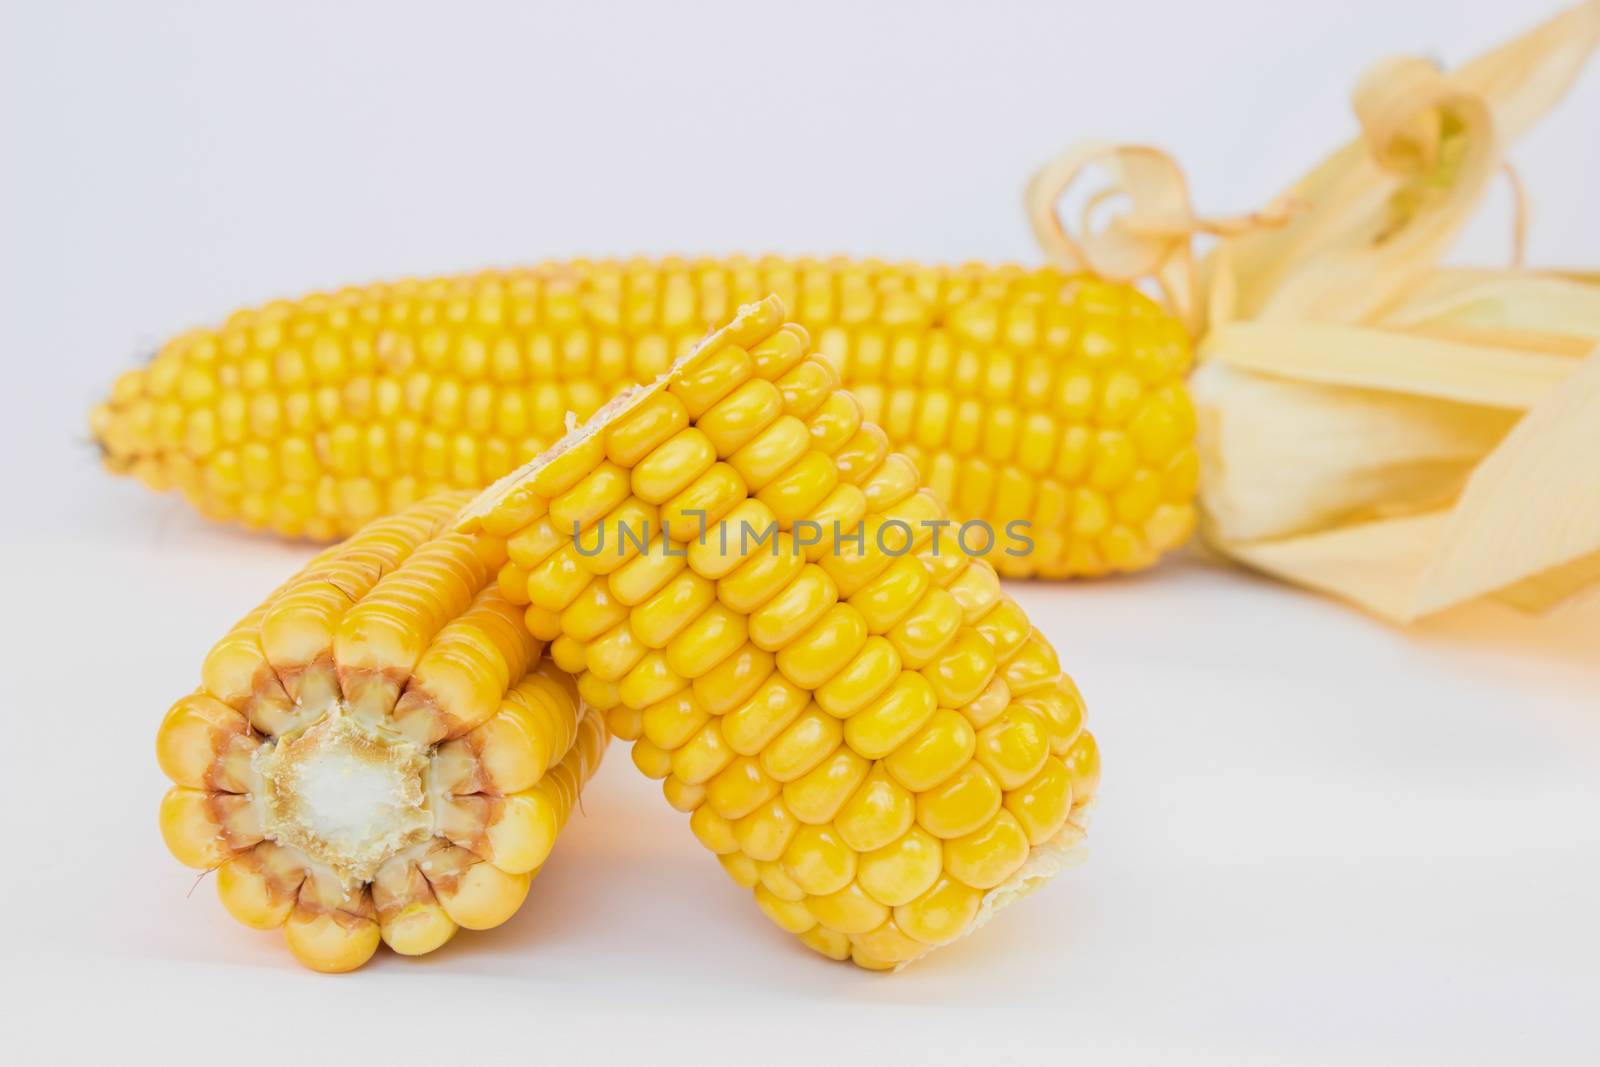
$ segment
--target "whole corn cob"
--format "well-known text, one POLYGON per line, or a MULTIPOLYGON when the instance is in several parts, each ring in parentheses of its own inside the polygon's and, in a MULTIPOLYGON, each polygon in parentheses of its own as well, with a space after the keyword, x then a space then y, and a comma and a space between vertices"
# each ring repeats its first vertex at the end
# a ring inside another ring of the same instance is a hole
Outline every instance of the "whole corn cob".
POLYGON ((492 581, 498 560, 479 555, 468 537, 447 532, 466 496, 453 492, 370 524, 352 538, 324 552, 235 626, 205 659, 200 689, 173 704, 156 739, 159 764, 174 784, 161 803, 160 825, 169 849, 185 865, 214 871, 222 903, 238 921, 260 929, 283 927, 289 948, 301 962, 319 971, 347 971, 363 965, 382 941, 399 953, 415 956, 441 947, 460 927, 483 930, 503 923, 519 908, 588 778, 598 766, 607 737, 599 713, 583 710, 570 677, 541 659, 542 647, 492 581))
POLYGON ((531 268, 347 289, 235 313, 221 328, 176 336, 145 368, 124 373, 90 421, 108 466, 160 490, 176 487, 208 517, 328 541, 442 488, 480 488, 536 455, 563 433, 568 411, 585 419, 622 387, 652 379, 739 305, 773 291, 783 299, 897 448, 919 464, 932 488, 960 519, 1029 523, 1034 552, 997 563, 1007 576, 1089 575, 1143 567, 1190 534, 1196 468, 1193 418, 1182 384, 1190 349, 1180 325, 1134 289, 1046 269, 889 265, 876 261, 737 259, 549 263, 531 268))
POLYGON ((819 952, 871 968, 894 967, 967 932, 994 910, 1053 874, 1083 838, 1083 811, 1098 786, 1099 759, 1078 692, 1048 643, 1000 588, 994 567, 959 550, 937 498, 840 383, 835 365, 812 354, 807 331, 785 321, 780 299, 751 304, 651 385, 627 391, 529 465, 487 490, 462 522, 494 553, 507 553, 498 584, 507 599, 527 604, 526 622, 619 736, 633 741, 634 760, 690 818, 692 830, 773 921, 819 952))

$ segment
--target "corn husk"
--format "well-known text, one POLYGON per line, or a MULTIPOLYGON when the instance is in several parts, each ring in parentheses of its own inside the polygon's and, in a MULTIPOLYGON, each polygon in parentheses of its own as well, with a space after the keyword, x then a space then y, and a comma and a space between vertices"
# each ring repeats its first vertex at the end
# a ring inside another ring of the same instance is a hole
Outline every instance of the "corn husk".
POLYGON ((1224 238, 1204 267, 1205 328, 1193 388, 1201 430, 1203 532, 1214 549, 1249 566, 1344 598, 1393 621, 1407 621, 1474 598, 1492 596, 1529 611, 1544 611, 1596 590, 1600 570, 1600 280, 1594 274, 1442 269, 1439 261, 1504 167, 1506 147, 1560 99, 1600 39, 1600 2, 1587 2, 1450 74, 1411 58, 1380 63, 1357 86, 1354 102, 1363 135, 1324 161, 1287 193, 1300 209, 1284 226, 1224 238))

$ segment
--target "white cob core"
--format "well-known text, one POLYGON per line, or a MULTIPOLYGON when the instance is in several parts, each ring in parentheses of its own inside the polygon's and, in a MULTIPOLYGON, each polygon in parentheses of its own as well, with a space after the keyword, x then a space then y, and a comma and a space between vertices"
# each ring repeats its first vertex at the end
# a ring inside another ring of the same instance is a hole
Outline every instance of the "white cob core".
POLYGON ((260 754, 255 762, 264 782, 263 810, 266 836, 277 843, 299 849, 313 860, 331 866, 347 883, 369 881, 385 860, 401 849, 428 839, 433 834, 433 816, 427 805, 425 775, 429 762, 427 753, 412 742, 367 725, 335 706, 316 725, 260 754))

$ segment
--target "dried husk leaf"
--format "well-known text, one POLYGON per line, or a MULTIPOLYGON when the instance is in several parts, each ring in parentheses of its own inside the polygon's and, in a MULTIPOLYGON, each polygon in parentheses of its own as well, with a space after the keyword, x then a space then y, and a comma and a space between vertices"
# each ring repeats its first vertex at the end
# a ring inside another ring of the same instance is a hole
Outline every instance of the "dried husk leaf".
POLYGON ((1498 134, 1509 144, 1527 132, 1570 88, 1600 41, 1600 0, 1588 0, 1566 10, 1515 39, 1462 65, 1450 76, 1455 83, 1479 94, 1489 103, 1498 134))
POLYGON ((1600 551, 1524 579, 1497 592, 1496 598, 1527 613, 1545 613, 1572 606, 1578 601, 1588 599, 1600 599, 1600 551))
POLYGON ((1359 82, 1352 101, 1362 124, 1362 137, 1341 148, 1289 189, 1283 198, 1304 206, 1286 225, 1241 234, 1226 241, 1204 268, 1209 286, 1219 272, 1232 273, 1233 313, 1244 318, 1304 318, 1332 322, 1357 322, 1378 315, 1433 271, 1441 254, 1463 227, 1502 164, 1504 150, 1563 96, 1600 40, 1600 0, 1589 0, 1448 75, 1417 59, 1397 59, 1378 64, 1359 82))
POLYGON ((1072 145, 1032 174, 1023 199, 1034 234, 1047 259, 1066 272, 1086 271, 1110 280, 1130 282, 1146 278, 1154 279, 1169 310, 1195 334, 1205 319, 1192 240, 1198 234, 1229 236, 1283 223, 1293 210, 1287 201, 1276 201, 1258 212, 1240 216, 1209 218, 1194 213, 1183 173, 1171 156, 1151 146, 1085 141, 1072 145), (1095 171, 1105 179, 1105 184, 1087 197, 1076 228, 1067 226, 1058 210, 1063 195, 1095 171), (1100 216, 1101 210, 1114 202, 1125 209, 1100 216))
POLYGON ((1445 513, 1440 511, 1402 518, 1367 522, 1294 537, 1226 544, 1224 551, 1227 556, 1288 581, 1340 597, 1394 622, 1408 622, 1416 619, 1415 596, 1417 576, 1425 566, 1445 520, 1445 513))
POLYGON ((1226 239, 1207 265, 1209 325, 1194 386, 1201 438, 1203 530, 1214 548, 1248 565, 1349 600, 1400 622, 1485 594, 1538 611, 1583 595, 1600 583, 1600 339, 1600 283, 1594 275, 1439 269, 1437 262, 1503 165, 1504 142, 1523 132, 1563 95, 1600 38, 1600 0, 1590 0, 1450 75, 1407 59, 1378 65, 1358 86, 1355 102, 1364 137, 1334 154, 1289 192, 1308 207, 1283 228, 1226 239))
MULTIPOLYGON (((1516 606, 1538 611, 1566 600, 1600 577, 1593 567, 1567 565, 1600 550, 1600 353, 1580 358, 1564 353, 1581 345, 1592 354, 1600 342, 1600 286, 1510 274, 1453 287, 1458 300, 1440 298, 1449 285, 1425 286, 1426 316, 1406 303, 1395 317, 1450 326, 1455 338, 1447 342, 1405 331, 1265 323, 1280 334, 1241 334, 1242 341, 1201 366, 1192 380, 1201 437, 1204 532, 1222 553, 1297 582, 1345 596, 1386 617, 1403 621, 1496 591, 1516 606), (1524 300, 1555 309, 1540 330, 1527 323, 1524 300), (1455 348, 1467 350, 1459 360, 1434 363, 1455 348), (1285 347, 1258 345, 1264 337, 1285 347)), ((1264 324, 1236 324, 1215 335, 1221 345, 1234 329, 1264 324)))
MULTIPOLYGON (((1404 622, 1486 593, 1527 612, 1543 612, 1600 588, 1600 418, 1600 356, 1595 356, 1515 427, 1466 480, 1466 488, 1450 506, 1409 516, 1332 524, 1314 532, 1257 538, 1220 539, 1231 557, 1288 580, 1344 597, 1388 619, 1404 622)), ((1265 512, 1251 512, 1257 522, 1265 512)))
POLYGON ((1573 370, 1573 359, 1532 348, 1488 342, 1482 330, 1459 330, 1453 340, 1383 329, 1298 322, 1235 322, 1213 329, 1201 347, 1201 359, 1220 365, 1268 373, 1301 381, 1381 390, 1493 407, 1524 410, 1532 407, 1573 370))
POLYGON ((1444 402, 1380 390, 1311 384, 1289 378, 1243 372, 1214 363, 1201 366, 1190 382, 1199 422, 1207 538, 1227 549, 1265 539, 1294 536, 1357 522, 1442 508, 1458 497, 1473 469, 1516 423, 1517 413, 1491 407, 1444 402))
POLYGON ((1584 356, 1600 334, 1600 303, 1594 295, 1600 276, 1589 277, 1458 269, 1435 271, 1408 297, 1404 305, 1382 319, 1380 325, 1422 335, 1576 357, 1584 356))
POLYGON ((1475 470, 1456 505, 1450 511, 1440 540, 1421 575, 1415 606, 1417 613, 1426 613, 1494 590, 1600 550, 1600 355, 1595 355, 1525 416, 1475 470))

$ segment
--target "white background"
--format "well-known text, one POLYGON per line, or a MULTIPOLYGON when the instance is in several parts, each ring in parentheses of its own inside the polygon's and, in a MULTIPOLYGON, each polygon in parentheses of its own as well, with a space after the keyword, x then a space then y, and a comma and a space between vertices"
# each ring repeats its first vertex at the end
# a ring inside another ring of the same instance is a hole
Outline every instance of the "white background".
MULTIPOLYGON (((0 32, 0 356, 4 361, 0 707, 8 836, 0 875, 4 1045, 16 1064, 99 1055, 137 1062, 318 1062, 321 1053, 497 1062, 624 1057, 639 1063, 872 1059, 876 1062, 1595 1062, 1600 1029, 1600 620, 1531 621, 1491 607, 1465 608, 1403 633, 1319 598, 1187 559, 1131 581, 1016 589, 1083 686, 1108 762, 1090 860, 977 935, 891 978, 822 963, 766 923, 616 748, 527 905, 509 925, 414 962, 383 954, 357 975, 327 979, 299 970, 274 935, 245 931, 164 852, 157 831, 153 729, 217 635, 310 552, 204 524, 181 505, 101 474, 85 441, 83 414, 113 376, 181 327, 218 320, 235 306, 349 281, 575 254, 693 251, 845 252, 938 260, 1032 258, 1018 194, 1029 169, 1080 135, 1156 142, 1182 159, 1205 210, 1255 206, 1354 131, 1345 96, 1366 63, 1401 50, 1461 61, 1538 16, 1502 2, 904 3, 700 4, 4 3, 0 32)), ((1534 263, 1600 266, 1600 75, 1594 74, 1515 153, 1536 202, 1534 263)), ((1499 193, 1462 255, 1495 263, 1505 254, 1505 197, 1499 193)))

